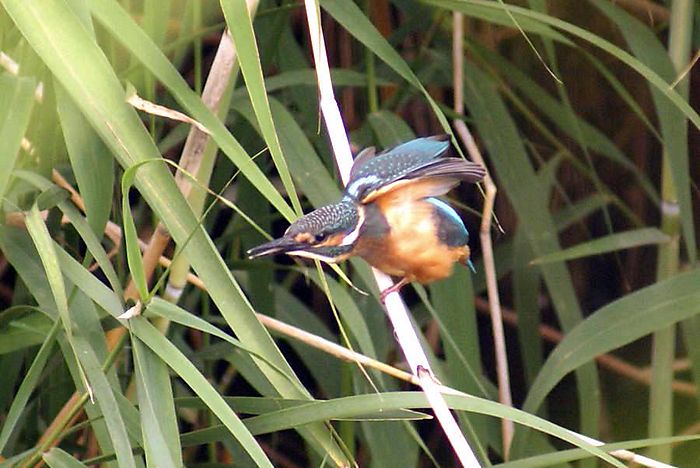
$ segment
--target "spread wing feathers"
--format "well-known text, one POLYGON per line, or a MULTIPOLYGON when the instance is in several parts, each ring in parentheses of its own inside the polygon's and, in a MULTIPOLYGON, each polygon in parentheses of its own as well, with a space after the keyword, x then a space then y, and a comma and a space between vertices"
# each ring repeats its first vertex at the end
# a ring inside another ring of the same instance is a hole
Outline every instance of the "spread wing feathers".
POLYGON ((477 164, 457 158, 442 158, 417 167, 393 180, 367 187, 360 193, 358 198, 363 203, 368 203, 395 190, 399 190, 413 192, 412 199, 417 199, 445 194, 462 180, 469 182, 477 182, 483 178, 485 174, 484 168, 477 164))
POLYGON ((360 200, 369 192, 387 184, 401 179, 411 172, 427 165, 444 154, 449 149, 449 143, 442 136, 416 139, 402 144, 376 155, 373 149, 367 149, 360 153, 354 162, 351 174, 345 193, 351 197, 360 200))
POLYGON ((363 200, 363 203, 368 203, 376 200, 379 205, 384 208, 401 205, 419 200, 442 195, 446 193, 459 183, 459 180, 451 177, 439 177, 431 178, 402 180, 390 185, 375 191, 363 200))
POLYGON ((472 183, 480 181, 486 174, 484 167, 479 164, 459 158, 448 157, 434 160, 424 166, 418 167, 411 171, 405 178, 410 178, 415 179, 429 177, 439 177, 446 176, 472 183))
POLYGON ((448 190, 460 180, 476 182, 483 178, 485 171, 482 166, 459 158, 449 158, 443 157, 449 147, 446 135, 413 140, 376 155, 373 148, 364 149, 356 159, 351 172, 351 177, 345 191, 347 195, 363 203, 367 203, 392 190, 394 184, 405 185, 406 181, 428 178, 452 178, 448 190))
POLYGON ((350 174, 350 182, 356 177, 358 170, 368 162, 368 161, 376 156, 376 151, 375 147, 369 147, 360 151, 354 159, 350 174))

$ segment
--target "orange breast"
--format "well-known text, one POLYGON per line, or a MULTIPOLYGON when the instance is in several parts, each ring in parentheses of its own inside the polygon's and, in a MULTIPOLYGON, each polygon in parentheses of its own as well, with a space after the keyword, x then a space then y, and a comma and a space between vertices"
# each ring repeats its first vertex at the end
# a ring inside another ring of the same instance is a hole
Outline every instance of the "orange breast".
POLYGON ((388 203, 384 207, 380 198, 378 202, 390 228, 388 235, 380 238, 361 239, 356 252, 373 266, 390 275, 403 277, 423 283, 427 283, 447 277, 451 274, 455 261, 466 262, 469 256, 469 246, 450 247, 439 241, 436 232, 436 221, 433 214, 434 206, 422 200, 399 203, 388 203))

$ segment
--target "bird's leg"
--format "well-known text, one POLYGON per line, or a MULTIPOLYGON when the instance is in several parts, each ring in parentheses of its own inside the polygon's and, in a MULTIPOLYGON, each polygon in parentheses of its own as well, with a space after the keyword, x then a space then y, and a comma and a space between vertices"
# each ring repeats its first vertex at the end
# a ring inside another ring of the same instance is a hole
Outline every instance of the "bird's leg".
POLYGON ((384 303, 386 296, 394 292, 398 292, 402 287, 409 283, 408 277, 404 277, 398 282, 392 285, 391 287, 387 288, 380 293, 380 302, 384 303))

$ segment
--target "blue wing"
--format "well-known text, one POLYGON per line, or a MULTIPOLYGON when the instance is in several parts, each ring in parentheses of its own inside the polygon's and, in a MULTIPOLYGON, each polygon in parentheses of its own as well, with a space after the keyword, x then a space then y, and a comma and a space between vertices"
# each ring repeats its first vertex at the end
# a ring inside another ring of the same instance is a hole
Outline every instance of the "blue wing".
POLYGON ((462 220, 453 208, 445 202, 436 198, 425 199, 435 207, 434 215, 437 221, 437 235, 440 241, 451 247, 467 245, 469 240, 469 234, 462 220))
POLYGON ((442 178, 446 180, 444 193, 459 180, 474 182, 482 179, 485 174, 484 168, 477 164, 458 158, 450 158, 444 157, 449 147, 449 141, 447 135, 442 135, 412 140, 375 155, 373 147, 361 152, 356 159, 351 172, 350 180, 345 191, 345 195, 361 202, 367 202, 392 189, 392 186, 400 182, 424 178, 442 178))
MULTIPOLYGON (((435 206, 434 216, 437 218, 437 235, 440 241, 451 247, 459 247, 467 245, 469 240, 469 234, 467 229, 462 220, 453 208, 445 202, 439 199, 430 197, 425 200, 435 206)), ((466 263, 469 268, 476 274, 476 270, 470 258, 467 258, 466 263)))

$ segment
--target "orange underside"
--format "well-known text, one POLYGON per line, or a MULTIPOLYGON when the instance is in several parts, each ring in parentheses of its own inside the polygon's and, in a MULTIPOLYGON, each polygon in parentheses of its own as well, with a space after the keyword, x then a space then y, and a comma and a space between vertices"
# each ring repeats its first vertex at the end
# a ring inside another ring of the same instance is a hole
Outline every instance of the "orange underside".
POLYGON ((466 263, 470 254, 468 246, 449 247, 438 240, 433 212, 434 206, 425 201, 403 200, 386 200, 382 198, 377 202, 391 229, 387 237, 361 238, 354 253, 360 256, 373 266, 392 276, 405 277, 409 280, 427 283, 450 276, 455 262, 466 263))

